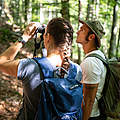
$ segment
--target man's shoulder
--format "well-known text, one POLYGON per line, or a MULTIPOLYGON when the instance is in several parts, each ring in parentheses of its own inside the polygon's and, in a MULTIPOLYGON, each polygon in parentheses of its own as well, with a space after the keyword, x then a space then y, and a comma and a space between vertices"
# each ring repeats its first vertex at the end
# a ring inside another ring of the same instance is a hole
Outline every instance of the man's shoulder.
POLYGON ((104 58, 105 60, 105 56, 100 50, 96 50, 94 51, 93 51, 87 54, 86 55, 84 59, 81 63, 80 66, 83 68, 81 69, 86 69, 86 71, 89 67, 89 69, 93 69, 94 68, 95 69, 96 68, 100 69, 98 68, 103 68, 104 65, 103 64, 101 60, 95 57, 87 57, 91 54, 97 54, 104 58))
POLYGON ((102 63, 101 60, 97 59, 99 58, 93 57, 87 57, 92 54, 96 54, 100 55, 104 60, 105 58, 105 56, 103 52, 99 50, 94 50, 96 51, 93 51, 87 54, 86 55, 83 61, 82 60, 82 64, 97 64, 102 63))
POLYGON ((86 57, 92 54, 97 54, 101 56, 101 57, 105 59, 105 57, 104 53, 100 50, 95 50, 91 52, 89 52, 88 55, 87 53, 85 57, 86 57))
POLYGON ((96 58, 94 57, 88 57, 84 58, 85 59, 81 62, 80 66, 91 66, 97 64, 96 58))

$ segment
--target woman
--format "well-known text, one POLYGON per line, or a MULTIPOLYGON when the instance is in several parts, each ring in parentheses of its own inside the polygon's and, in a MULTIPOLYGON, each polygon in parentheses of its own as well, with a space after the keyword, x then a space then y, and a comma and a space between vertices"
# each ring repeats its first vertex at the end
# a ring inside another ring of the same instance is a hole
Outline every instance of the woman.
MULTIPOLYGON (((39 100, 40 98, 40 94, 41 88, 39 87, 41 83, 40 77, 41 78, 38 64, 36 63, 34 59, 27 58, 25 59, 18 60, 14 60, 15 57, 18 52, 23 45, 25 43, 29 40, 31 40, 34 35, 37 28, 36 24, 31 22, 25 30, 23 34, 22 38, 4 52, 0 57, 0 70, 10 75, 15 76, 20 80, 21 80, 23 84, 24 96, 24 100, 23 109, 21 109, 17 119, 22 120, 32 120, 36 117, 36 113, 38 109, 39 100)), ((73 29, 69 22, 66 20, 62 18, 53 18, 48 24, 45 30, 44 37, 44 44, 47 51, 47 57, 43 58, 41 68, 42 66, 42 71, 45 77, 49 77, 49 72, 52 68, 52 72, 58 68, 63 68, 58 71, 59 73, 59 78, 68 78, 68 77, 72 76, 72 79, 76 79, 80 81, 81 79, 81 75, 78 75, 80 77, 76 77, 78 73, 81 74, 81 68, 76 64, 70 61, 71 49, 73 37, 73 29), (47 69, 43 70, 47 65, 49 66, 47 69), (65 73, 70 73, 70 76, 69 76, 65 73)), ((64 116, 60 118, 59 119, 61 120, 67 120, 69 119, 64 116)), ((81 118, 81 112, 78 118, 78 120, 82 119, 81 118)), ((80 113, 81 111, 81 106, 79 106, 79 107, 80 113)), ((59 118, 52 118, 52 119, 59 120, 57 119, 59 118)), ((53 74, 53 73, 52 74, 52 77, 56 77, 53 74)), ((82 96, 81 96, 80 100, 81 102, 82 100, 82 96)), ((37 58, 38 62, 40 58, 37 58)), ((44 114, 43 112, 42 115, 44 114)))

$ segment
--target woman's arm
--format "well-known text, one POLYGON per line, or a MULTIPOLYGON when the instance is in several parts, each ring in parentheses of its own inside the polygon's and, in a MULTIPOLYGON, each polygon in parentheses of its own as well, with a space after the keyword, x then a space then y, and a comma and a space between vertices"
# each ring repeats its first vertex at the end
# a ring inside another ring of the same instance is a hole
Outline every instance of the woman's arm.
MULTIPOLYGON (((23 46, 22 42, 16 41, 18 42, 16 42, 11 46, 4 52, 0 55, 0 71, 3 72, 4 72, 12 76, 16 76, 17 78, 17 72, 19 61, 20 60, 15 60, 14 61, 15 57, 22 47, 23 46)), ((23 40, 26 42, 31 39, 32 39, 32 38, 34 35, 36 28, 36 24, 34 23, 32 23, 28 25, 25 30, 22 36, 23 40)))

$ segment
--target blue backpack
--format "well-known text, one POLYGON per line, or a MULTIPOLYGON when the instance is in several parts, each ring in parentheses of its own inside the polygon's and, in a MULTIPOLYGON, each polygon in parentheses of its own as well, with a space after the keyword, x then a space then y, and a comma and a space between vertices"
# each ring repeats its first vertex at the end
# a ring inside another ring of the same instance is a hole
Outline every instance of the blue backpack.
POLYGON ((37 112, 35 118, 35 120, 82 120, 82 112, 81 105, 83 98, 82 92, 83 88, 82 84, 76 79, 75 78, 77 73, 77 69, 79 67, 75 64, 71 62, 70 65, 72 65, 72 68, 74 68, 74 72, 73 69, 69 70, 68 74, 66 78, 60 78, 59 75, 58 69, 62 69, 63 68, 59 68, 56 70, 52 71, 50 67, 49 63, 46 63, 44 58, 34 58, 34 59, 38 65, 40 70, 40 74, 41 78, 40 78, 42 81, 40 87, 41 87, 39 103, 37 112))

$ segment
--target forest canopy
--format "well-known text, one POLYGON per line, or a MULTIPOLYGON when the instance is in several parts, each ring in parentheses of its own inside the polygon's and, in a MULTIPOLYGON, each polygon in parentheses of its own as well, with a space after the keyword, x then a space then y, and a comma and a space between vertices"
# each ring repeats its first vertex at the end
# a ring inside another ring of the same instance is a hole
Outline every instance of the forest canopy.
POLYGON ((102 40, 102 45, 100 49, 110 58, 113 57, 120 57, 120 6, 120 1, 118 0, 49 0, 0 0, 0 13, 1 19, 5 19, 6 23, 11 25, 15 25, 20 27, 20 30, 24 30, 24 27, 29 23, 33 21, 38 22, 46 24, 48 23, 48 21, 54 17, 63 17, 70 21, 74 29, 74 39, 72 53, 72 58, 77 60, 78 64, 82 60, 84 55, 81 46, 77 45, 75 41, 76 41, 76 33, 79 28, 80 24, 78 20, 80 19, 89 20, 100 20, 103 25, 105 29, 105 33, 106 33, 102 40))

